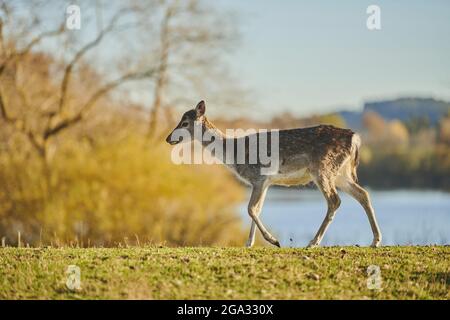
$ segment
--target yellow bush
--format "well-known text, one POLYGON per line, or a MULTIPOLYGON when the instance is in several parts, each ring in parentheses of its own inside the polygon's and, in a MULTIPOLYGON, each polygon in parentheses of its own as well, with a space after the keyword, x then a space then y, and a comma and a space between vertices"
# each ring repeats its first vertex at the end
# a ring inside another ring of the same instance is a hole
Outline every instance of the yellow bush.
POLYGON ((78 142, 64 145, 47 168, 40 161, 2 155, 0 161, 0 236, 6 236, 8 243, 15 243, 17 231, 21 232, 23 240, 35 245, 52 243, 58 245, 64 244, 112 246, 121 243, 135 244, 154 243, 165 243, 169 245, 242 245, 244 238, 236 208, 241 200, 242 190, 226 170, 219 166, 191 165, 176 166, 170 162, 170 147, 163 145, 147 146, 141 137, 133 136, 114 144, 110 141, 106 144, 92 148, 78 142))

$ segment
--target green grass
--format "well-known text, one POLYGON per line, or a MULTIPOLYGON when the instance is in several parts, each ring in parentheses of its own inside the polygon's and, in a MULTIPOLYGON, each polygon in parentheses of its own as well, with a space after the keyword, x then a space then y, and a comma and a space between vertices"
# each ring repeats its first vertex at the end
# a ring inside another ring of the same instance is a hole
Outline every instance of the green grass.
POLYGON ((309 249, 243 248, 181 248, 153 247, 104 249, 100 248, 80 249, 76 248, 46 249, 0 248, 0 299, 292 299, 450 299, 450 247, 433 246, 428 247, 385 247, 377 249, 352 247, 336 247, 309 249), (81 290, 75 293, 65 288, 67 265, 78 265, 81 269, 81 290), (381 268, 382 290, 368 290, 366 269, 370 265, 377 265, 381 268))

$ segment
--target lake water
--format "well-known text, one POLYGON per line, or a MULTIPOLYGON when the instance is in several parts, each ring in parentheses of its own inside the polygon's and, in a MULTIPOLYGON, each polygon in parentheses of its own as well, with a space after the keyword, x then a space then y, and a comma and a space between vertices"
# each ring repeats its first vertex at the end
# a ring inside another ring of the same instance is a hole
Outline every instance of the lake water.
MULTIPOLYGON (((450 193, 435 191, 413 191, 409 190, 385 191, 378 191, 368 190, 371 196, 373 205, 383 237, 383 245, 411 245, 450 244, 450 193)), ((314 236, 325 216, 326 210, 326 203, 320 192, 316 190, 281 189, 271 188, 268 192, 261 216, 263 222, 268 230, 277 237, 283 246, 306 246, 314 236)), ((321 245, 357 245, 365 246, 370 245, 372 238, 372 232, 366 214, 358 202, 344 193, 340 192, 342 203, 325 235, 321 245)), ((240 213, 248 227, 250 224, 250 219, 247 213, 247 203, 240 205, 240 213)))

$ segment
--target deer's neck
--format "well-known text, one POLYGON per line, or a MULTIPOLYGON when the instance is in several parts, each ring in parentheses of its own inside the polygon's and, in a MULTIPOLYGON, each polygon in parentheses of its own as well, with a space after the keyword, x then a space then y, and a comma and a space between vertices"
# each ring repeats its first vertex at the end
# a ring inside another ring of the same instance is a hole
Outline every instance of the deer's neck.
POLYGON ((205 148, 214 143, 215 147, 222 146, 222 153, 220 156, 214 152, 214 156, 224 164, 226 163, 225 159, 226 151, 228 144, 232 141, 227 140, 234 140, 234 137, 229 137, 225 134, 213 124, 205 118, 202 124, 202 134, 203 138, 201 142, 202 146, 205 148))
POLYGON ((209 136, 213 137, 209 142, 208 140, 210 139, 202 139, 201 144, 205 147, 206 147, 215 141, 221 141, 225 143, 227 136, 219 129, 213 124, 205 117, 203 122, 202 125, 202 132, 204 137, 209 136))

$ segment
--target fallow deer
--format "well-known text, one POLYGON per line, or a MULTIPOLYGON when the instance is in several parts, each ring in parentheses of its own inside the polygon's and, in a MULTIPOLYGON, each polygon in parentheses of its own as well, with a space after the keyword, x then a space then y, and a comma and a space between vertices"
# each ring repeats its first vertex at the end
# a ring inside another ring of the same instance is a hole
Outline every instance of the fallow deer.
MULTIPOLYGON (((242 180, 252 187, 252 191, 248 206, 248 212, 252 220, 250 231, 246 246, 250 247, 254 245, 256 226, 260 230, 264 238, 272 244, 280 247, 280 243, 266 228, 262 222, 260 215, 268 187, 272 185, 281 185, 285 186, 304 185, 312 181, 315 183, 326 199, 328 208, 325 218, 315 236, 309 243, 309 247, 314 247, 319 245, 336 212, 340 205, 341 201, 336 189, 338 188, 347 193, 358 201, 365 210, 373 233, 372 247, 380 246, 382 238, 368 192, 358 184, 356 171, 359 161, 359 150, 361 142, 359 135, 348 129, 339 128, 329 125, 318 125, 320 126, 283 130, 279 130, 279 165, 276 174, 266 175, 261 174, 262 163, 251 164, 225 163, 224 159, 219 159, 242 180)), ((207 119, 205 115, 206 107, 204 101, 200 101, 195 108, 184 113, 179 123, 166 139, 169 144, 174 145, 182 141, 173 140, 173 133, 179 129, 186 129, 193 138, 195 126, 200 126, 202 133, 208 133, 223 144, 225 150, 228 142, 237 142, 229 145, 236 146, 239 139, 245 139, 249 140, 250 136, 238 137, 229 137, 224 134, 207 119), (231 138, 235 141, 227 141, 231 138)), ((206 148, 211 142, 201 139, 200 143, 206 148)), ((247 143, 245 153, 249 152, 247 143)))

